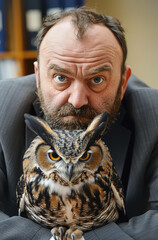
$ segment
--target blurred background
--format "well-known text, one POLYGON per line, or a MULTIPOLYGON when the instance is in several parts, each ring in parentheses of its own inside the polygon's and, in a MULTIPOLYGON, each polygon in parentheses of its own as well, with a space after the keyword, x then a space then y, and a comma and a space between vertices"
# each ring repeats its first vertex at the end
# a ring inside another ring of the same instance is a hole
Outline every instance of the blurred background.
POLYGON ((43 16, 48 14, 50 12, 61 8, 66 10, 84 5, 93 9, 100 13, 103 13, 107 15, 112 15, 120 20, 125 30, 128 48, 128 53, 127 64, 131 66, 133 73, 150 86, 158 89, 158 30, 158 0, 0 0, 0 79, 26 75, 33 72, 33 62, 36 58, 35 36, 41 25, 43 16))

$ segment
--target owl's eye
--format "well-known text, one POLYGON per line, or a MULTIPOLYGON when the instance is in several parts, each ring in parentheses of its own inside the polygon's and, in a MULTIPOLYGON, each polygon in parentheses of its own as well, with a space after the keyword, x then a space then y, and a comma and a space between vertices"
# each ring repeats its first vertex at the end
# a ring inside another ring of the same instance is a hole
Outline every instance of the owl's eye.
POLYGON ((56 150, 49 149, 47 153, 50 160, 55 161, 57 161, 61 159, 61 157, 54 151, 56 150))
POLYGON ((82 161, 87 161, 91 156, 91 151, 88 151, 84 153, 80 159, 82 161))

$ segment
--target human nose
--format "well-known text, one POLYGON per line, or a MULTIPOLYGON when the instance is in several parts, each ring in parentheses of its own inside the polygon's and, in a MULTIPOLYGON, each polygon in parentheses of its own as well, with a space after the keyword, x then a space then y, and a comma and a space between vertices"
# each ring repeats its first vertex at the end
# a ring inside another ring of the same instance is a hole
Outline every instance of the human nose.
POLYGON ((69 96, 68 101, 70 103, 76 108, 81 108, 83 106, 88 104, 88 95, 86 87, 84 84, 76 81, 76 82, 73 83, 71 87, 71 91, 69 96))

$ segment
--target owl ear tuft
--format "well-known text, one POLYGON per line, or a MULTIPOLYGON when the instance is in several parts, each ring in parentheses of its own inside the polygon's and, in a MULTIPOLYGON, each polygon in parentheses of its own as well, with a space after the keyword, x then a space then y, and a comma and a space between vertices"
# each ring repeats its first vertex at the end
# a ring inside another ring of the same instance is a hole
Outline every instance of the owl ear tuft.
POLYGON ((108 117, 108 113, 106 112, 103 113, 95 117, 93 121, 91 122, 86 131, 86 133, 90 134, 91 137, 89 142, 87 146, 88 149, 95 141, 96 141, 102 138, 103 135, 107 127, 108 117))
POLYGON ((33 116, 29 114, 24 114, 25 120, 26 125, 36 134, 42 138, 47 144, 51 145, 51 141, 52 135, 54 135, 55 134, 49 126, 45 121, 37 117, 33 116))

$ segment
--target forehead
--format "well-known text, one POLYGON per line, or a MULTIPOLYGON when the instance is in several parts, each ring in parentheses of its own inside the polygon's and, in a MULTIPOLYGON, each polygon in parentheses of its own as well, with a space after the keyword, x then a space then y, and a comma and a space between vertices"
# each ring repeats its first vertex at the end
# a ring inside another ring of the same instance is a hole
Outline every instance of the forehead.
POLYGON ((67 18, 62 20, 50 29, 45 36, 41 44, 40 49, 40 57, 45 56, 49 62, 50 60, 50 56, 53 57, 58 58, 64 61, 69 61, 68 57, 70 57, 72 62, 85 62, 89 62, 90 60, 94 61, 93 58, 97 58, 97 62, 98 61, 106 56, 114 59, 119 58, 122 62, 122 50, 117 40, 111 31, 106 27, 102 24, 94 24, 89 26, 84 35, 82 39, 77 39, 77 33, 69 18, 67 18))

